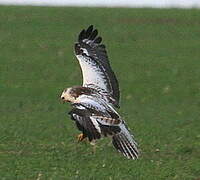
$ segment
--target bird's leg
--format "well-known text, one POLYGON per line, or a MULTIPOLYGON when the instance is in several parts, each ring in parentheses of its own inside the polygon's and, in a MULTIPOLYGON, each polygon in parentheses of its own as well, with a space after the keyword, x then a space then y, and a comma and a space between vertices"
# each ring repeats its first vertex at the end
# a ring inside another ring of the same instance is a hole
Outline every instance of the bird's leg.
POLYGON ((78 135, 77 138, 78 142, 80 142, 84 140, 87 136, 84 134, 82 133, 78 135))
POLYGON ((93 146, 92 148, 92 152, 95 153, 96 151, 96 146, 97 148, 96 142, 97 141, 93 140, 89 143, 93 146))

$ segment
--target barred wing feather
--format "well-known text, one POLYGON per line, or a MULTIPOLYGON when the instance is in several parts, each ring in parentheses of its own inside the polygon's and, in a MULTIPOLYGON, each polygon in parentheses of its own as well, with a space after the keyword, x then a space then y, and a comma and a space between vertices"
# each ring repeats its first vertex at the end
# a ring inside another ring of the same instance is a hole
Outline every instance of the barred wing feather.
POLYGON ((130 133, 125 123, 120 117, 114 109, 112 112, 112 107, 110 105, 100 104, 90 99, 82 99, 82 102, 78 104, 73 104, 74 108, 71 112, 72 120, 73 118, 76 122, 77 126, 84 134, 86 134, 90 141, 92 140, 101 138, 103 134, 103 136, 112 136, 112 142, 115 148, 125 156, 130 159, 137 159, 139 152, 138 154, 137 144, 133 137, 130 133))

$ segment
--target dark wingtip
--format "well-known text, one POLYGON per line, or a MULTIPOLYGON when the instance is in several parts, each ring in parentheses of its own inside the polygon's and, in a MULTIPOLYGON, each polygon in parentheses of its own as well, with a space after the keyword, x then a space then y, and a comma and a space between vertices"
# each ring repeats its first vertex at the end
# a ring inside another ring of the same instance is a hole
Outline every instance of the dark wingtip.
POLYGON ((94 43, 100 44, 102 40, 102 37, 98 36, 100 37, 97 37, 94 41, 94 43))
POLYGON ((86 30, 84 29, 81 31, 78 37, 78 41, 80 42, 84 39, 88 39, 93 41, 94 43, 99 44, 102 42, 102 37, 98 36, 100 37, 97 37, 98 33, 98 30, 93 28, 95 27, 92 25, 90 25, 86 30))
POLYGON ((86 38, 90 38, 89 37, 93 31, 93 25, 90 25, 86 31, 86 38))
POLYGON ((94 40, 98 34, 98 32, 96 28, 90 35, 89 39, 92 40, 94 40))
POLYGON ((88 37, 92 34, 93 30, 93 25, 90 25, 86 30, 84 29, 79 33, 78 40, 79 42, 86 38, 90 38, 88 37))
POLYGON ((87 30, 88 32, 89 30, 92 31, 93 29, 93 25, 90 25, 87 30))
POLYGON ((85 38, 85 35, 86 33, 84 28, 80 33, 78 39, 79 42, 85 38))

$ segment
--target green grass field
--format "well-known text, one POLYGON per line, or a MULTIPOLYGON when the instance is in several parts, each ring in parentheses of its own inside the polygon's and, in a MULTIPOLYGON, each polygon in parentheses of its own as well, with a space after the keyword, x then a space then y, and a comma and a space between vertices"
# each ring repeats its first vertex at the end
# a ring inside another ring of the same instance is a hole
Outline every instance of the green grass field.
POLYGON ((200 60, 200 10, 156 9, 120 9, 98 8, 60 8, 38 7, 13 7, 0 6, 0 180, 59 180, 64 179, 97 180, 101 179, 116 180, 173 180, 198 180, 200 176, 200 60), (82 80, 79 66, 73 53, 73 44, 80 30, 92 24, 98 28, 106 44, 111 63, 120 83, 121 95, 121 107, 120 112, 134 133, 141 149, 141 158, 136 161, 127 160, 113 148, 109 140, 105 138, 99 142, 94 154, 92 147, 87 142, 77 143, 76 136, 79 132, 67 114, 71 107, 58 101, 63 88, 81 84, 82 80))

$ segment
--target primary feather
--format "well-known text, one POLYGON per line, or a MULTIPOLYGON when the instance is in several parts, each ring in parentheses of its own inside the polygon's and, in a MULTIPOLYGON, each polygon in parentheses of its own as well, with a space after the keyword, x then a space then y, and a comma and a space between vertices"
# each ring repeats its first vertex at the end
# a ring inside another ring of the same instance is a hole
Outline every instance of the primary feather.
POLYGON ((121 118, 119 114, 115 111, 113 107, 104 101, 104 100, 97 97, 85 95, 81 95, 71 104, 74 108, 70 113, 73 120, 77 121, 77 127, 88 137, 89 141, 95 140, 103 137, 112 136, 112 142, 115 148, 125 156, 130 159, 138 159, 138 153, 137 144, 130 133, 125 123, 121 118))
POLYGON ((107 95, 107 96, 111 98, 108 99, 110 103, 111 103, 117 107, 119 107, 119 103, 120 95, 119 87, 117 79, 114 73, 111 68, 108 58, 106 50, 105 45, 101 44, 102 39, 99 35, 98 37, 98 32, 95 28, 94 30, 92 25, 90 26, 89 26, 87 30, 82 30, 80 34, 79 33, 78 41, 75 45, 75 54, 79 62, 82 71, 83 79, 83 86, 88 87, 94 88, 95 89, 100 93, 107 95))

